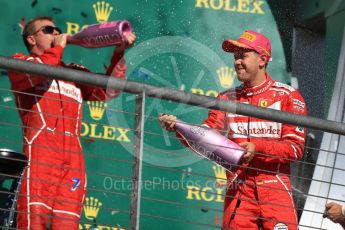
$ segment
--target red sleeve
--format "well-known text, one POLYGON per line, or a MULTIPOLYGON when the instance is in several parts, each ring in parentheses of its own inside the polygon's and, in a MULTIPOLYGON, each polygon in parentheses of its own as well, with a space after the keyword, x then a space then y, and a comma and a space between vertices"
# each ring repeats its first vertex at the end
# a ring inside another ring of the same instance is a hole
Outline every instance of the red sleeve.
POLYGON ((126 73, 126 63, 124 57, 124 52, 117 53, 116 50, 113 53, 113 54, 110 65, 107 70, 106 75, 111 76, 117 77, 123 79, 125 79, 126 73))
MULTIPOLYGON (((12 56, 13 58, 23 60, 50 65, 54 66, 58 66, 61 64, 61 60, 63 51, 63 48, 60 46, 55 46, 55 47, 48 49, 41 55, 26 56, 26 55, 18 53, 12 56)), ((12 89, 16 91, 20 91, 28 89, 33 87, 47 80, 47 78, 38 76, 30 75, 25 73, 21 73, 9 71, 9 77, 12 87, 12 89)))
MULTIPOLYGON (((90 101, 100 101, 112 99, 116 97, 120 94, 120 90, 108 89, 104 89, 102 88, 83 85, 79 85, 77 86, 81 89, 82 93, 84 99, 90 101)), ((119 79, 125 79, 126 77, 126 63, 124 58, 123 57, 124 53, 122 52, 120 53, 114 52, 111 61, 109 68, 107 70, 106 75, 111 77, 115 77, 119 79)))
POLYGON ((62 56, 64 49, 64 48, 59 45, 56 46, 52 48, 47 49, 43 54, 38 56, 42 61, 43 63, 48 65, 59 66, 61 63, 62 56))
MULTIPOLYGON (((270 159, 270 161, 279 162, 283 162, 287 161, 281 158, 296 160, 302 158, 304 149, 306 130, 305 128, 293 125, 287 124, 282 124, 282 132, 280 141, 276 141, 261 139, 252 139, 251 142, 255 143, 257 152, 277 157, 270 159)), ((303 98, 298 91, 294 91, 289 95, 285 101, 282 106, 282 111, 302 115, 307 115, 307 111, 305 102, 303 98)))
MULTIPOLYGON (((226 117, 226 112, 225 112, 218 110, 211 109, 208 113, 208 117, 207 119, 203 121, 203 124, 211 128, 215 129, 224 134, 227 130, 226 117)), ((219 94, 217 98, 220 99, 227 100, 226 96, 221 94, 219 94)))

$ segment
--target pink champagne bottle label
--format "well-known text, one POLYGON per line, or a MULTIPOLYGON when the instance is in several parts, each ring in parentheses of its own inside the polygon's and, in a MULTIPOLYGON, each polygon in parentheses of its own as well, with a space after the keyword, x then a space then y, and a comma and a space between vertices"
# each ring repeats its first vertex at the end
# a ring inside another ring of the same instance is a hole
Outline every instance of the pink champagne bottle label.
POLYGON ((126 42, 126 38, 124 37, 124 33, 133 31, 131 26, 129 22, 125 20, 121 21, 115 21, 98 24, 89 25, 81 31, 73 35, 68 37, 67 41, 69 44, 73 44, 78 45, 89 48, 96 48, 109 46, 120 45, 126 42))
POLYGON ((241 160, 245 152, 244 148, 233 142, 215 130, 204 126, 199 126, 187 124, 177 120, 176 126, 176 130, 187 144, 190 149, 199 155, 213 161, 227 170, 233 172, 237 170, 241 163, 241 160))

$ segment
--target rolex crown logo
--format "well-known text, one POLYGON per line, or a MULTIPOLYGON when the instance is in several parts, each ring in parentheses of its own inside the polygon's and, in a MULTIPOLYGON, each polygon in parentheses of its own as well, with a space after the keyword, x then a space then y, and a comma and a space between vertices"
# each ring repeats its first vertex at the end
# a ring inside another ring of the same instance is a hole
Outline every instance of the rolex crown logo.
POLYGON ((85 203, 83 207, 85 215, 86 218, 90 220, 94 220, 97 216, 100 208, 102 205, 102 203, 96 198, 92 197, 88 198, 88 196, 85 201, 85 203))
POLYGON ((213 168, 216 178, 217 185, 220 187, 224 186, 225 184, 226 186, 226 173, 224 168, 218 165, 215 165, 211 168, 213 168))
POLYGON ((90 115, 94 120, 98 120, 102 119, 105 109, 107 106, 107 104, 101 101, 88 101, 87 103, 89 107, 90 115))
POLYGON ((217 70, 218 77, 220 81, 222 87, 225 88, 229 88, 231 87, 233 83, 234 75, 235 71, 232 68, 228 67, 222 67, 217 70))
POLYGON ((111 13, 113 9, 114 8, 110 6, 110 4, 103 1, 102 2, 98 1, 95 5, 94 3, 93 6, 96 16, 96 20, 100 23, 107 22, 111 13))

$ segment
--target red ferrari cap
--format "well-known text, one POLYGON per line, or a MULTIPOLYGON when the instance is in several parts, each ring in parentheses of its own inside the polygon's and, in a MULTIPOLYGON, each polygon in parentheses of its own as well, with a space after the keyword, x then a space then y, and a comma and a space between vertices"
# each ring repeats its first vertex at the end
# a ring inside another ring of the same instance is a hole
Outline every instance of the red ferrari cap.
POLYGON ((267 37, 260 33, 249 30, 246 30, 237 41, 229 39, 224 41, 222 45, 223 50, 227 52, 234 52, 235 50, 242 49, 248 49, 253 50, 260 54, 268 56, 269 60, 271 57, 271 47, 269 39, 267 37))

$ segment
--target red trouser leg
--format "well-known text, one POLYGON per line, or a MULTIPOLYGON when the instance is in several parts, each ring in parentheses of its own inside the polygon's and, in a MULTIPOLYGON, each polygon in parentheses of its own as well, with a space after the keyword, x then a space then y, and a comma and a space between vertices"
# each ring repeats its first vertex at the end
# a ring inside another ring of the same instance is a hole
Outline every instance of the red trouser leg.
POLYGON ((79 222, 82 212, 83 203, 86 193, 86 181, 84 159, 81 149, 79 141, 77 137, 67 137, 66 139, 70 141, 69 148, 69 159, 64 166, 64 172, 61 183, 57 188, 56 199, 53 210, 53 216, 51 220, 51 225, 54 230, 58 229, 62 229, 77 230, 79 226, 79 222))
POLYGON ((294 230, 298 229, 298 221, 291 193, 291 184, 288 176, 267 174, 262 174, 256 177, 252 176, 247 178, 245 182, 237 187, 233 186, 233 189, 228 190, 224 205, 223 228, 227 230, 248 229, 259 229, 260 225, 262 229, 266 230, 275 228, 294 230))
POLYGON ((246 181, 245 184, 239 184, 238 186, 234 186, 227 191, 224 206, 223 225, 223 229, 226 230, 258 229, 258 217, 260 213, 259 207, 256 200, 256 193, 255 188, 250 181, 246 181))
POLYGON ((21 229, 44 229, 47 224, 50 217, 52 229, 78 229, 79 221, 82 209, 82 205, 86 191, 86 182, 84 162, 82 151, 77 137, 70 137, 70 146, 73 146, 67 151, 63 151, 58 140, 54 140, 55 135, 47 132, 42 132, 38 137, 34 144, 25 146, 24 152, 27 154, 30 164, 24 176, 17 207, 19 214, 17 220, 17 226, 21 229), (49 142, 49 148, 46 147, 49 142))
POLYGON ((298 222, 291 191, 291 186, 289 178, 287 176, 277 175, 273 175, 269 179, 263 180, 267 182, 258 187, 258 191, 263 220, 263 229, 274 229, 274 228, 294 230, 298 229, 298 222))
MULTIPOLYGON (((54 168, 54 164, 45 163, 41 162, 43 157, 50 153, 50 150, 39 144, 36 140, 32 145, 24 145, 24 152, 27 156, 29 161, 29 166, 25 171, 20 189, 17 206, 18 215, 17 216, 17 228, 22 229, 45 229, 52 209, 53 199, 55 194, 57 181, 59 177, 59 171, 54 168)), ((43 134, 36 139, 40 140, 43 134)))
POLYGON ((35 229, 41 230, 39 229, 46 230, 46 224, 48 223, 48 219, 51 214, 51 209, 44 204, 39 202, 35 202, 31 204, 32 199, 31 195, 27 192, 29 185, 27 177, 27 173, 25 173, 22 182, 17 205, 17 229, 30 229, 37 230, 35 229))

